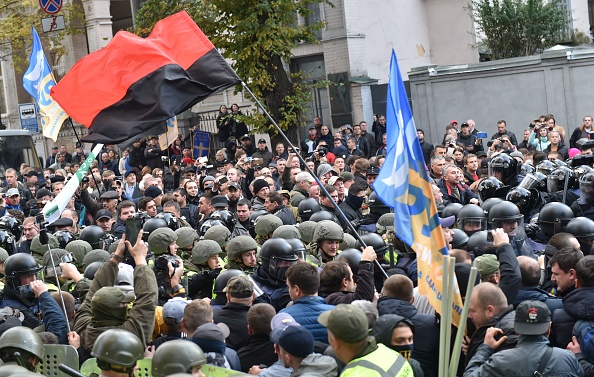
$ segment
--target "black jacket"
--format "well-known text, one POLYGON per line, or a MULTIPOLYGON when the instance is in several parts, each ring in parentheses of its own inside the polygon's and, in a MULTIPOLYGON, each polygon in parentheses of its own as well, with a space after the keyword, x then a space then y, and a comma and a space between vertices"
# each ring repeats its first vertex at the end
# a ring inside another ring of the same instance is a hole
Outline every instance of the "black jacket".
POLYGON ((282 206, 278 206, 274 214, 275 215, 279 218, 280 218, 283 223, 283 225, 295 225, 295 216, 294 216, 292 211, 284 205, 280 205, 282 206))
POLYGON ((512 305, 511 305, 504 309, 494 317, 481 326, 477 328, 472 336, 467 350, 466 359, 468 363, 476 353, 478 349, 484 342, 487 329, 491 327, 495 327, 503 330, 503 334, 509 338, 497 349, 497 352, 507 349, 510 349, 515 347, 517 343, 517 336, 514 328, 515 312, 512 305))
POLYGON ((248 344, 237 351, 240 360, 242 372, 247 373, 252 366, 263 364, 267 366, 270 366, 278 360, 278 356, 274 351, 274 345, 270 340, 270 336, 265 334, 255 334, 250 337, 248 344))
POLYGON ((249 343, 250 335, 249 337, 247 326, 247 313, 250 308, 250 306, 238 303, 229 302, 222 308, 214 311, 213 318, 215 323, 224 323, 230 328, 230 334, 226 341, 227 346, 232 348, 238 350, 249 343))
POLYGON ((520 286, 521 279, 521 275, 518 262, 517 257, 513 248, 509 243, 501 244, 497 249, 497 255, 500 266, 499 270, 500 272, 500 277, 499 288, 502 290, 506 297, 508 304, 514 303, 517 297, 520 286))
POLYGON ((551 343, 555 346, 565 348, 572 339, 572 333, 573 327, 578 320, 586 320, 590 321, 594 320, 594 288, 577 288, 567 294, 562 300, 564 308, 555 311, 552 316, 553 322, 551 332, 551 343))
POLYGON ((141 168, 141 167, 146 165, 146 159, 144 153, 144 148, 141 144, 138 148, 132 147, 129 154, 128 163, 131 167, 136 168, 141 168))
MULTIPOLYGON (((557 151, 563 155, 563 159, 567 159, 568 157, 568 152, 569 148, 566 146, 561 142, 560 142, 557 148, 557 151)), ((551 146, 549 145, 543 152, 548 155, 551 151, 551 146)))
POLYGON ((378 311, 380 316, 384 314, 396 314, 408 319, 413 323, 415 330, 415 339, 413 351, 411 356, 420 363, 426 377, 437 376, 438 368, 438 357, 435 356, 439 354, 439 325, 436 317, 428 314, 418 313, 416 308, 411 303, 404 301, 389 297, 383 297, 378 300, 377 305, 378 311))
POLYGON ((373 301, 375 292, 374 281, 374 267, 372 262, 361 261, 359 264, 359 268, 357 274, 358 278, 356 288, 354 292, 346 292, 342 291, 336 292, 332 292, 324 291, 324 287, 321 287, 321 296, 326 299, 326 303, 330 305, 349 304, 356 300, 362 300, 373 301))
POLYGON ((164 169, 164 163, 161 159, 161 157, 166 155, 164 151, 162 151, 158 145, 155 147, 148 145, 145 150, 144 153, 146 160, 146 165, 153 169, 157 168, 164 169))
POLYGON ((491 140, 497 139, 497 138, 501 137, 506 136, 510 139, 511 143, 515 146, 517 146, 517 140, 515 134, 511 132, 506 130, 506 132, 502 134, 498 133, 493 134, 491 138, 491 140))

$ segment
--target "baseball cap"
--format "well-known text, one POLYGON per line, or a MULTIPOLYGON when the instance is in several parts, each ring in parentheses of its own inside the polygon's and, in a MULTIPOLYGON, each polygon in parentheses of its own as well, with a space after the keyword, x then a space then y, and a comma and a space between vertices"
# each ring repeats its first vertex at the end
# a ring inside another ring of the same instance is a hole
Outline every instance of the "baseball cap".
POLYGON ((461 125, 461 128, 468 127, 470 127, 468 123, 467 122, 463 122, 461 125))
POLYGON ((258 141, 258 143, 262 143, 266 144, 266 140, 264 138, 260 138, 258 141))
POLYGON ((352 173, 348 172, 342 172, 340 175, 344 180, 346 182, 354 180, 354 175, 352 173))
POLYGON ((176 297, 168 300, 163 306, 163 310, 162 312, 163 318, 171 318, 175 319, 175 324, 180 324, 183 317, 185 307, 189 304, 189 301, 180 297, 176 297))
POLYGON ((483 151, 480 151, 476 153, 477 157, 487 157, 487 153, 483 151))
POLYGON ((245 139, 250 139, 250 136, 247 134, 243 135, 240 139, 242 141, 245 139))
POLYGON ((278 190, 277 192, 282 195, 288 199, 290 199, 290 192, 287 190, 278 190))
POLYGON ((53 146, 52 149, 53 150, 58 150, 58 147, 57 146, 53 146))
POLYGON ((241 189, 240 185, 236 182, 230 182, 228 186, 228 189, 235 188, 233 189, 239 190, 241 189))
POLYGON ((35 170, 31 170, 25 174, 25 176, 30 177, 34 176, 38 176, 38 172, 35 171, 35 170))
POLYGON ((127 171, 124 176, 124 178, 126 178, 130 175, 132 174, 136 174, 136 172, 132 170, 128 171, 127 171))
POLYGON ((278 313, 272 318, 271 323, 271 329, 270 340, 274 343, 278 344, 279 338, 282 333, 290 326, 296 327, 301 326, 298 322, 297 323, 294 319, 290 314, 286 313, 278 313))
POLYGON ((339 339, 349 343, 355 343, 366 339, 369 333, 367 317, 361 309, 351 304, 340 304, 331 310, 323 313, 318 317, 318 322, 324 326, 327 327, 330 332, 339 339))
POLYGON ((369 175, 379 175, 380 170, 379 166, 375 165, 370 165, 367 169, 366 174, 369 175))
POLYGON ((450 227, 454 224, 455 220, 455 216, 453 215, 445 218, 441 218, 440 216, 441 226, 444 227, 450 227))
POLYGON ((213 324, 215 323, 207 323, 198 327, 196 331, 193 335, 193 338, 208 340, 213 340, 221 342, 224 342, 229 335, 230 331, 227 325, 223 323, 213 324))
POLYGON ((306 172, 299 172, 295 178, 295 181, 298 183, 306 180, 313 183, 315 180, 310 173, 306 172))
POLYGON ((145 196, 154 198, 159 196, 163 193, 159 187, 155 186, 150 186, 145 190, 144 194, 145 196))
POLYGON ((109 210, 105 209, 100 209, 102 210, 97 211, 96 218, 96 220, 101 220, 99 219, 106 218, 110 219, 113 217, 111 212, 109 210))
POLYGON ((228 207, 229 204, 225 196, 221 195, 215 195, 211 200, 211 204, 213 208, 221 208, 228 207))
POLYGON ((491 254, 486 254, 476 258, 479 262, 478 270, 481 276, 486 276, 491 274, 499 270, 500 264, 495 255, 491 254))
MULTIPOLYGON (((41 189, 36 192, 36 199, 40 199, 45 196, 52 196, 52 194, 49 190, 45 189, 41 189)), ((8 192, 7 195, 8 197, 8 192)))
POLYGON ((455 123, 458 124, 458 121, 454 119, 455 120, 451 120, 450 123, 450 125, 455 123))
POLYGON ((187 167, 182 170, 182 175, 186 174, 187 173, 194 173, 195 175, 195 171, 194 167, 190 166, 187 167))
POLYGON ((309 130, 317 128, 313 125, 312 125, 308 127, 308 131, 309 130))
POLYGON ((6 192, 6 196, 9 197, 15 196, 20 194, 17 188, 11 188, 6 192))
POLYGON ((344 181, 344 178, 341 176, 333 176, 328 180, 328 184, 333 185, 338 181, 344 181))
POLYGON ((514 328, 517 333, 523 335, 541 335, 546 334, 549 328, 551 320, 551 314, 546 304, 540 301, 533 301, 524 301, 519 304, 516 309, 514 324, 514 328))
POLYGON ((239 275, 232 278, 228 281, 226 286, 222 291, 228 293, 231 297, 238 298, 245 298, 252 297, 254 292, 254 287, 252 283, 247 276, 239 275))
POLYGON ((524 161, 524 157, 522 153, 519 151, 515 151, 510 153, 510 156, 516 158, 516 157, 522 159, 520 160, 524 161))
POLYGON ((113 286, 103 287, 96 291, 92 298, 91 305, 100 304, 105 305, 111 307, 118 307, 120 303, 129 303, 134 301, 135 297, 134 292, 125 293, 118 288, 113 286))
POLYGON ((314 341, 313 336, 309 330, 302 326, 289 326, 279 335, 278 345, 284 349, 288 353, 296 357, 302 358, 306 357, 314 352, 314 341))

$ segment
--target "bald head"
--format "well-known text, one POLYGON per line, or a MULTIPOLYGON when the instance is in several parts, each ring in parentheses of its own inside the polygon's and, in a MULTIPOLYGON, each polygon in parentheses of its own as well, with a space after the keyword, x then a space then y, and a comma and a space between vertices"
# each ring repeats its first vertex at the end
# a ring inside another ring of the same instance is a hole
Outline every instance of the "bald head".
POLYGON ((497 314, 508 306, 507 300, 503 292, 499 287, 494 284, 488 282, 484 282, 479 284, 475 287, 473 292, 473 296, 476 295, 479 304, 484 308, 488 306, 492 306, 495 310, 495 314, 497 314))
POLYGON ((391 276, 385 281, 381 292, 383 296, 390 297, 409 302, 412 302, 414 296, 413 289, 413 281, 406 276, 397 274, 391 276))
POLYGON ((535 287, 539 285, 540 279, 540 268, 537 260, 527 256, 520 256, 517 258, 520 269, 521 275, 521 285, 524 287, 535 287))

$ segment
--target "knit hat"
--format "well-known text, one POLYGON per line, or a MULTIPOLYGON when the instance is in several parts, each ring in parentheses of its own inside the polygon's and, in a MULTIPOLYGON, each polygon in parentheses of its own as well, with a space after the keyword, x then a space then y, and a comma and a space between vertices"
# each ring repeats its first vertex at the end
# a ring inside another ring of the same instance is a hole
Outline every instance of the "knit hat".
POLYGON ((302 358, 306 357, 314 352, 314 340, 313 336, 309 330, 302 326, 289 326, 280 334, 278 342, 279 346, 283 348, 288 353, 296 357, 302 358))
POLYGON ((145 190, 144 194, 145 196, 153 198, 157 197, 160 195, 162 195, 162 192, 160 188, 156 186, 150 186, 145 190))
POLYGON ((253 190, 255 196, 262 188, 269 187, 269 186, 267 181, 263 179, 258 179, 254 181, 253 186, 253 190))

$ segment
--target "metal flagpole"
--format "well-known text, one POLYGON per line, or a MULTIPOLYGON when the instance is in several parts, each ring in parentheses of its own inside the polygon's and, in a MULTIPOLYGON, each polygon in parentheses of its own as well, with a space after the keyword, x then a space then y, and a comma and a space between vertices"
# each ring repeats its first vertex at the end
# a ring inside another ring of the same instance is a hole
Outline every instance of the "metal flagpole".
MULTIPOLYGON (((361 238, 352 224, 330 195, 314 172, 309 168, 300 153, 295 154, 306 169, 313 177, 324 194, 329 199, 351 231, 354 237, 365 247, 367 247, 366 243, 361 238)), ((245 89, 252 97, 256 103, 274 126, 278 132, 293 151, 297 151, 295 147, 271 116, 259 100, 242 80, 242 85, 245 89)), ((376 258, 375 264, 387 279, 388 277, 387 273, 376 258)))

